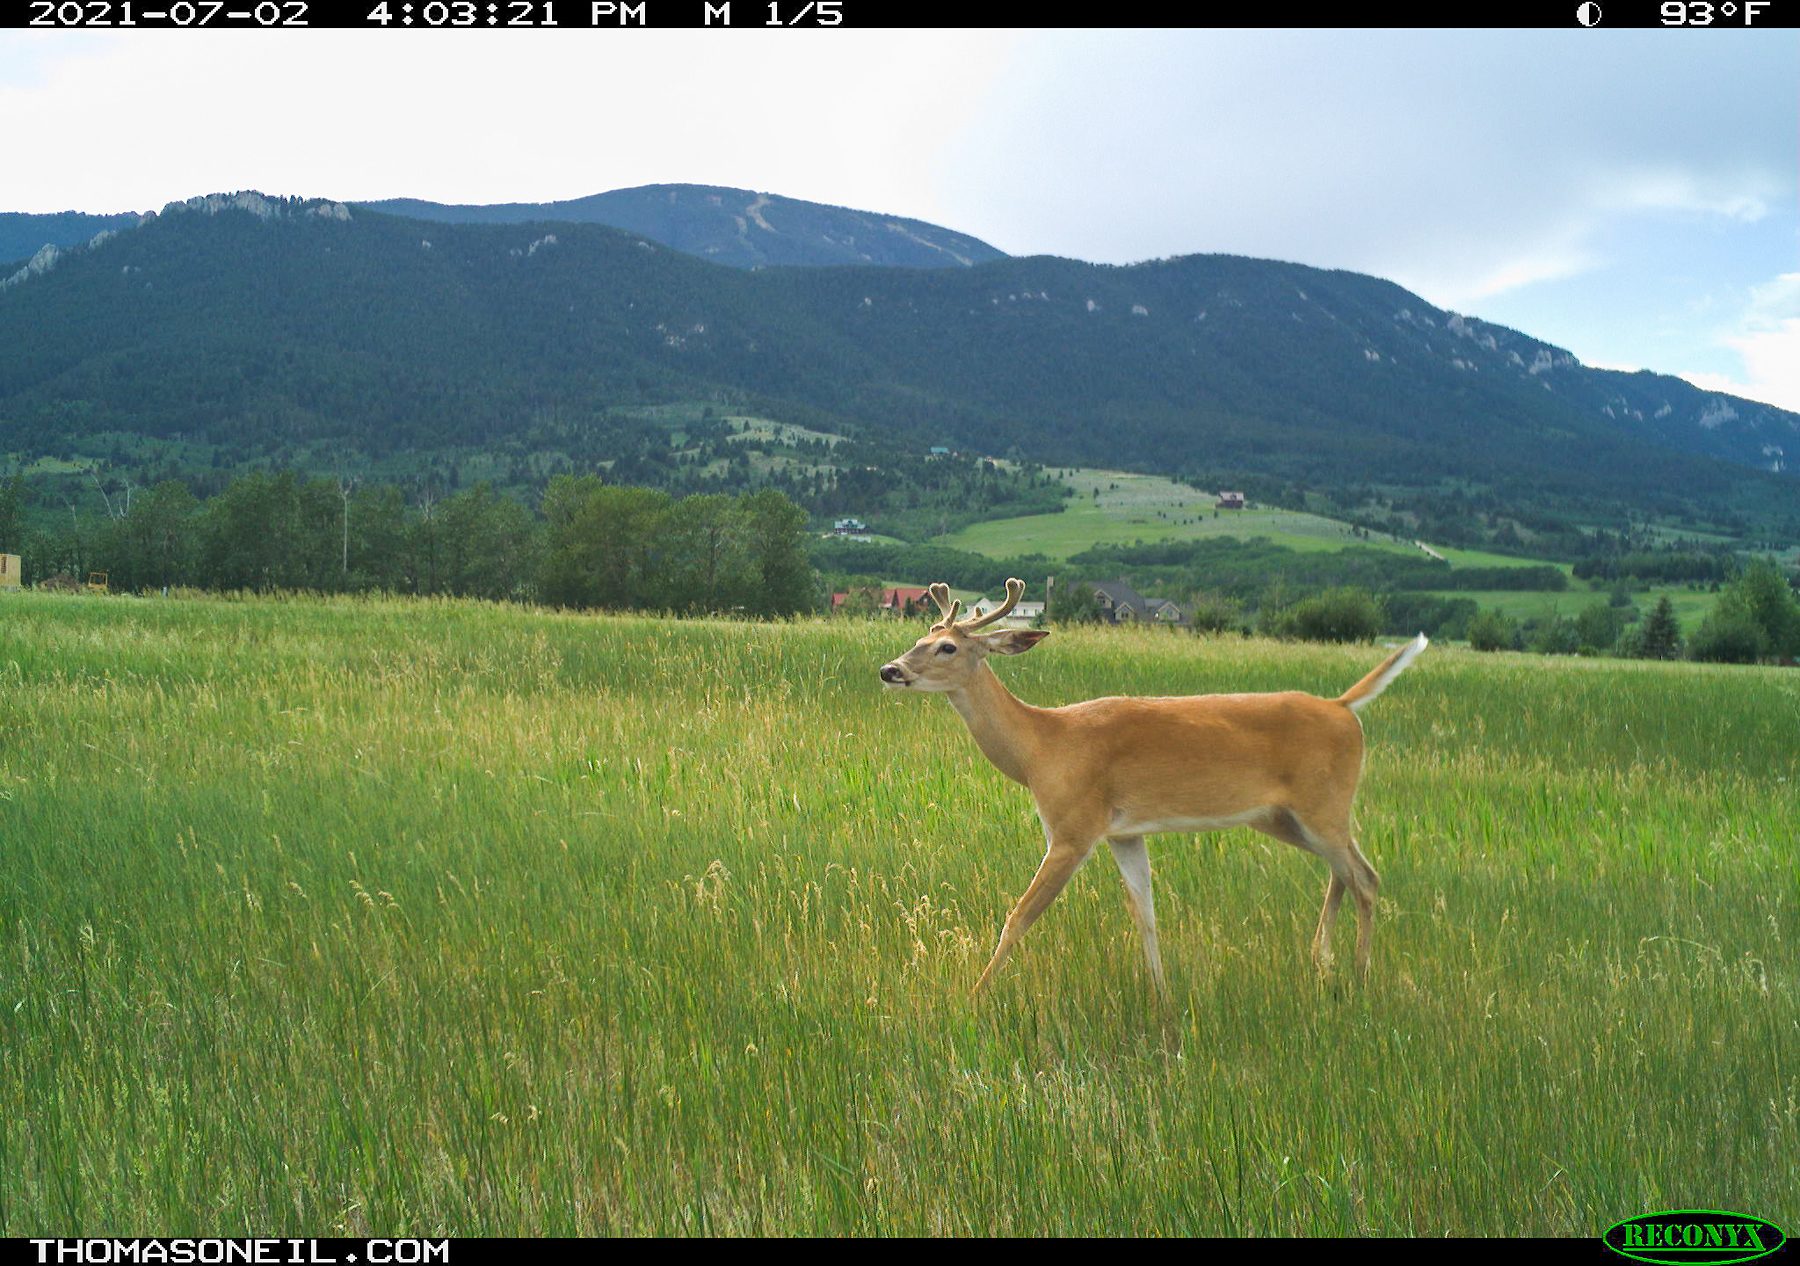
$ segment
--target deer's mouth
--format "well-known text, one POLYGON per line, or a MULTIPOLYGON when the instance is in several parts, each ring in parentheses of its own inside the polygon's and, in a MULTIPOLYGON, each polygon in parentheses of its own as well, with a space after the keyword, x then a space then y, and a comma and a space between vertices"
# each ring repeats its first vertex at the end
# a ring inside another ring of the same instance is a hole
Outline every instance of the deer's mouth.
POLYGON ((904 669, 896 663, 890 663, 883 666, 879 671, 880 677, 885 686, 903 688, 911 685, 911 679, 907 677, 904 669))

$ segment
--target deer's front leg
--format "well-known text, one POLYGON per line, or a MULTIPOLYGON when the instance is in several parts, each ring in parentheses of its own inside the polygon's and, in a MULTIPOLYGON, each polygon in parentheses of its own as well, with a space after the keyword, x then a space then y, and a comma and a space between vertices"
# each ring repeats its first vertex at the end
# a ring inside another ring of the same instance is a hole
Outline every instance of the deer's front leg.
POLYGON ((972 992, 979 995, 1029 927, 1059 894, 1069 879, 1091 853, 1099 840, 1096 836, 1082 837, 1052 837, 1048 850, 1033 880, 1009 914, 993 956, 972 992))

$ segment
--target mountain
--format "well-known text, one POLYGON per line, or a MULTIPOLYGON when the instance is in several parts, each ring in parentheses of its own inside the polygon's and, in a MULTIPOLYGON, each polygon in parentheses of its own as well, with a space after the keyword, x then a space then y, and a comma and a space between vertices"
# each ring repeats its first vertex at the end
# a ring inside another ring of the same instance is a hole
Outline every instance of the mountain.
POLYGON ((137 213, 98 215, 70 211, 50 214, 0 213, 0 262, 27 261, 48 246, 61 250, 84 244, 100 233, 119 230, 136 224, 140 217, 137 213))
POLYGON ((396 215, 449 223, 507 224, 533 222, 597 223, 637 233, 670 247, 718 263, 746 269, 768 265, 879 265, 918 268, 964 267, 1005 257, 1004 253, 975 238, 913 219, 853 210, 734 188, 678 184, 659 184, 619 190, 568 201, 469 206, 398 199, 351 205, 396 215))
POLYGON ((827 430, 1058 464, 1133 465, 1240 487, 1251 476, 1320 489, 1409 490, 1441 497, 1475 492, 1515 506, 1768 524, 1795 535, 1796 474, 1763 469, 1800 447, 1800 415, 1693 388, 1675 378, 1588 370, 1566 352, 1513 331, 1436 309, 1393 283, 1359 274, 1227 256, 1191 256, 1117 268, 1054 258, 1004 258, 966 268, 725 269, 605 225, 569 223, 436 224, 325 202, 244 194, 195 199, 0 282, 0 453, 78 450, 82 436, 180 437, 277 457, 322 444, 368 459, 406 449, 551 443, 591 455, 616 442, 608 406, 711 400, 827 430))
MULTIPOLYGON (((1004 253, 976 238, 914 219, 842 208, 735 188, 679 184, 659 184, 607 192, 583 198, 545 203, 451 205, 412 199, 389 199, 350 206, 421 220, 460 224, 508 224, 546 222, 602 224, 636 233, 680 251, 741 269, 775 265, 873 265, 918 268, 964 267, 1006 257, 1004 253)), ((66 212, 54 214, 0 213, 0 261, 27 261, 48 245, 62 251, 86 243, 98 233, 136 225, 138 213, 100 215, 66 212)))

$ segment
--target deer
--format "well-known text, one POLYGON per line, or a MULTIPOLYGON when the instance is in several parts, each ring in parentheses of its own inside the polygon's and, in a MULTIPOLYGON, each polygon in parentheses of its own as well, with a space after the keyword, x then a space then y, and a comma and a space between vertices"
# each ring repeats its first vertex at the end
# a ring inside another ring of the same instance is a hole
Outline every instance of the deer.
POLYGON ((1006 581, 1006 601, 984 615, 958 620, 962 605, 941 582, 928 588, 941 617, 911 649, 879 669, 885 689, 945 694, 982 753, 1004 776, 1028 788, 1043 827, 1047 850, 1036 874, 1005 920, 996 949, 972 991, 979 997, 1024 935, 1104 838, 1118 867, 1158 997, 1167 1000, 1168 988, 1158 947, 1146 835, 1171 832, 1196 833, 1246 826, 1323 859, 1330 874, 1311 952, 1321 973, 1332 967, 1332 937, 1341 901, 1348 891, 1357 905, 1356 972, 1367 978, 1379 877, 1352 835, 1352 804, 1362 770, 1364 743, 1359 711, 1384 691, 1429 644, 1422 632, 1334 700, 1300 692, 1152 697, 1105 697, 1048 709, 1025 704, 1006 689, 988 661, 991 655, 1021 655, 1049 636, 1049 629, 990 628, 1011 612, 1025 590, 1020 579, 1006 581))

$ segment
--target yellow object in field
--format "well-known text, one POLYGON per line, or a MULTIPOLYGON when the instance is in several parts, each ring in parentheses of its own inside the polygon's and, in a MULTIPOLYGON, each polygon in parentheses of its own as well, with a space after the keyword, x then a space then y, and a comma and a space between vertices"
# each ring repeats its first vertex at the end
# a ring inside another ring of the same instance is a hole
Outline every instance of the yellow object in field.
POLYGON ((0 554, 0 589, 19 588, 21 584, 21 556, 9 554, 0 554))
POLYGON ((102 571, 90 572, 87 584, 87 590, 91 593, 108 593, 108 572, 102 571))

